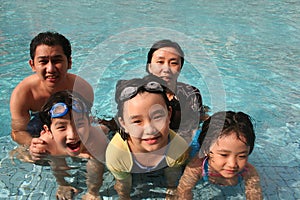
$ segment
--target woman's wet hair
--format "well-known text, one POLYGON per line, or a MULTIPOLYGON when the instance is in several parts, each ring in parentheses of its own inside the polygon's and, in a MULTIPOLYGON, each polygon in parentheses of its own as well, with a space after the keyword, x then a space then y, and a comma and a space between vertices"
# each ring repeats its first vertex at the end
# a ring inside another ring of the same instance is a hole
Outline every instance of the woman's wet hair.
POLYGON ((41 45, 54 46, 58 45, 62 47, 63 51, 67 58, 69 60, 71 57, 72 52, 71 47, 70 41, 64 36, 63 35, 56 32, 52 32, 48 31, 49 32, 44 32, 40 33, 35 37, 32 40, 30 44, 30 56, 33 61, 35 54, 37 46, 41 45))
POLYGON ((147 56, 147 61, 146 70, 149 74, 149 68, 148 70, 149 65, 151 62, 153 55, 153 53, 157 50, 161 48, 168 47, 174 48, 179 54, 179 55, 181 58, 181 69, 184 63, 184 53, 179 44, 170 40, 166 39, 163 40, 161 40, 154 43, 150 49, 147 56))
POLYGON ((167 108, 169 108, 170 104, 170 102, 167 96, 166 91, 166 85, 165 81, 151 74, 148 75, 142 78, 136 78, 128 80, 119 80, 116 85, 115 100, 117 104, 117 116, 116 114, 115 120, 120 128, 119 132, 124 141, 128 138, 128 133, 125 133, 122 127, 120 126, 118 118, 120 117, 123 118, 124 102, 130 99, 135 97, 138 94, 145 93, 143 92, 155 93, 160 94, 163 98, 166 104, 167 108), (128 87, 135 87, 137 88, 137 92, 135 95, 124 101, 121 101, 120 98, 122 91, 128 87), (162 87, 164 91, 157 91, 159 90, 151 91, 147 90, 144 86, 150 82, 155 82, 159 83, 162 87))
POLYGON ((233 133, 236 134, 237 138, 243 142, 250 147, 249 156, 253 150, 256 136, 254 130, 251 117, 243 112, 223 111, 222 112, 218 112, 214 114, 205 121, 202 126, 202 130, 198 139, 200 146, 200 157, 208 155, 211 147, 219 138, 230 135, 233 133))
POLYGON ((87 100, 78 93, 73 91, 67 90, 63 91, 60 91, 55 93, 51 95, 45 104, 44 104, 39 113, 39 116, 43 124, 47 125, 50 129, 51 121, 51 116, 50 111, 53 105, 55 105, 57 103, 62 103, 66 104, 69 109, 72 109, 73 101, 75 101, 83 105, 80 106, 83 108, 85 107, 87 112, 84 112, 84 114, 88 119, 89 121, 89 116, 91 109, 90 103, 89 105, 87 101, 87 100))

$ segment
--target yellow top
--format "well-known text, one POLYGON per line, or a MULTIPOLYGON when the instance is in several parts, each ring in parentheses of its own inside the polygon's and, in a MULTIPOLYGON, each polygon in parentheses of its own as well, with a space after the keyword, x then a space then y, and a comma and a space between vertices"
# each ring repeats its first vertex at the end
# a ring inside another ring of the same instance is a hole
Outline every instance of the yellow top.
MULTIPOLYGON (((119 133, 116 133, 110 142, 107 148, 106 153, 106 164, 108 168, 117 180, 122 180, 128 177, 131 172, 133 165, 133 159, 128 145, 127 140, 124 141, 119 133)), ((186 141, 180 136, 173 131, 171 129, 169 132, 170 136, 170 140, 168 148, 165 156, 168 167, 177 167, 184 164, 188 157, 188 145, 186 141)))

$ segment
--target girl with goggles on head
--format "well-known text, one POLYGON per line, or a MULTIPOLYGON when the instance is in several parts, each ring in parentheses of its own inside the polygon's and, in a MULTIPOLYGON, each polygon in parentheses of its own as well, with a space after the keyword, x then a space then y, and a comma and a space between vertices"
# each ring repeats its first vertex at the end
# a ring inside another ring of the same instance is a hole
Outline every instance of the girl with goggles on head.
POLYGON ((89 119, 90 108, 86 106, 85 99, 75 92, 67 91, 62 91, 54 94, 49 98, 39 114, 44 125, 39 138, 42 142, 42 145, 35 144, 30 146, 30 152, 33 159, 43 154, 39 152, 44 152, 48 157, 51 166, 59 186, 56 194, 58 199, 71 199, 74 195, 78 193, 77 189, 69 185, 65 180, 66 173, 63 169, 68 169, 64 158, 68 156, 74 157, 74 156, 88 159, 87 166, 87 182, 88 192, 82 197, 87 198, 100 198, 99 194, 99 190, 102 184, 102 178, 104 167, 103 163, 107 144, 107 140, 105 134, 97 127, 91 126, 89 119))
MULTIPOLYGON (((137 173, 146 173, 156 171, 163 169, 165 173, 167 183, 168 193, 174 192, 176 187, 177 182, 181 173, 181 167, 185 162, 187 155, 186 151, 189 145, 183 139, 169 128, 172 110, 165 92, 165 87, 158 82, 151 75, 142 79, 121 80, 117 83, 115 99, 118 105, 117 119, 120 126, 120 130, 112 139, 107 148, 106 155, 106 164, 108 168, 112 173, 116 180, 115 188, 118 194, 120 199, 130 199, 130 192, 132 185, 132 174, 137 173)), ((167 198, 171 197, 167 195, 167 198)))

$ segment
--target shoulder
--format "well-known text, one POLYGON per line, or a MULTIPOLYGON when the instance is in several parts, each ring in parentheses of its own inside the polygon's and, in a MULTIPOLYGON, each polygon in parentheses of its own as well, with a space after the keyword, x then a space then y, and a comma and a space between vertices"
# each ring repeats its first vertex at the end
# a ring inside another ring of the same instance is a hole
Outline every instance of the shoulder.
POLYGON ((39 83, 39 79, 36 74, 32 75, 31 75, 25 78, 20 82, 19 83, 14 89, 13 92, 13 94, 16 93, 26 94, 30 92, 32 92, 32 90, 38 87, 39 83))
POLYGON ((179 135, 174 132, 175 131, 170 130, 170 142, 168 147, 167 156, 167 162, 169 166, 179 165, 183 165, 188 158, 188 143, 179 135))
POLYGON ((202 158, 197 155, 193 157, 190 161, 188 165, 188 166, 192 168, 197 168, 195 167, 199 168, 199 166, 202 170, 203 161, 204 163, 205 158, 202 158))
POLYGON ((200 90, 196 87, 192 85, 185 83, 181 82, 177 82, 177 89, 179 89, 188 90, 189 92, 189 90, 197 92, 200 92, 200 90))
POLYGON ((253 177, 257 177, 259 176, 257 171, 255 167, 249 163, 247 163, 244 169, 244 173, 243 171, 242 176, 243 176, 245 180, 249 179, 253 177))
POLYGON ((191 96, 197 96, 197 98, 201 98, 201 94, 199 89, 194 86, 184 83, 180 82, 177 82, 176 89, 176 94, 180 99, 180 96, 185 96, 187 98, 191 96))
POLYGON ((108 145, 106 152, 106 163, 109 170, 113 172, 119 172, 121 171, 126 172, 130 172, 130 171, 132 167, 133 163, 129 147, 128 146, 127 142, 122 139, 119 133, 116 133, 108 145))
POLYGON ((33 98, 34 89, 35 91, 38 87, 39 83, 37 75, 32 75, 24 79, 16 86, 12 92, 10 100, 11 107, 16 107, 19 105, 23 107, 23 108, 28 107, 29 107, 30 103, 33 102, 33 98))
POLYGON ((74 74, 68 73, 67 76, 69 90, 73 90, 77 92, 83 96, 85 98, 92 104, 93 104, 94 98, 94 92, 92 87, 86 80, 79 76, 74 74))

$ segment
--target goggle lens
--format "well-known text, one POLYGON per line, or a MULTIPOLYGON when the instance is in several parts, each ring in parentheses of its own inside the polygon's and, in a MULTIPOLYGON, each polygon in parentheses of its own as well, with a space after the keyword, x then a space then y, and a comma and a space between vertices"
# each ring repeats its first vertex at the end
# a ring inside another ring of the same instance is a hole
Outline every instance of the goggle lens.
POLYGON ((129 99, 133 97, 137 94, 139 89, 143 87, 146 91, 151 92, 162 92, 164 91, 162 86, 158 82, 152 81, 140 87, 138 87, 130 86, 123 89, 120 95, 120 101, 124 101, 129 99))
MULTIPOLYGON (((69 109, 67 105, 64 103, 60 102, 55 104, 54 104, 49 112, 52 119, 53 118, 57 118, 65 116, 68 113, 69 109)), ((87 110, 85 105, 82 101, 82 104, 75 100, 73 100, 72 105, 72 110, 73 110, 78 113, 83 113, 87 112, 87 110)))

